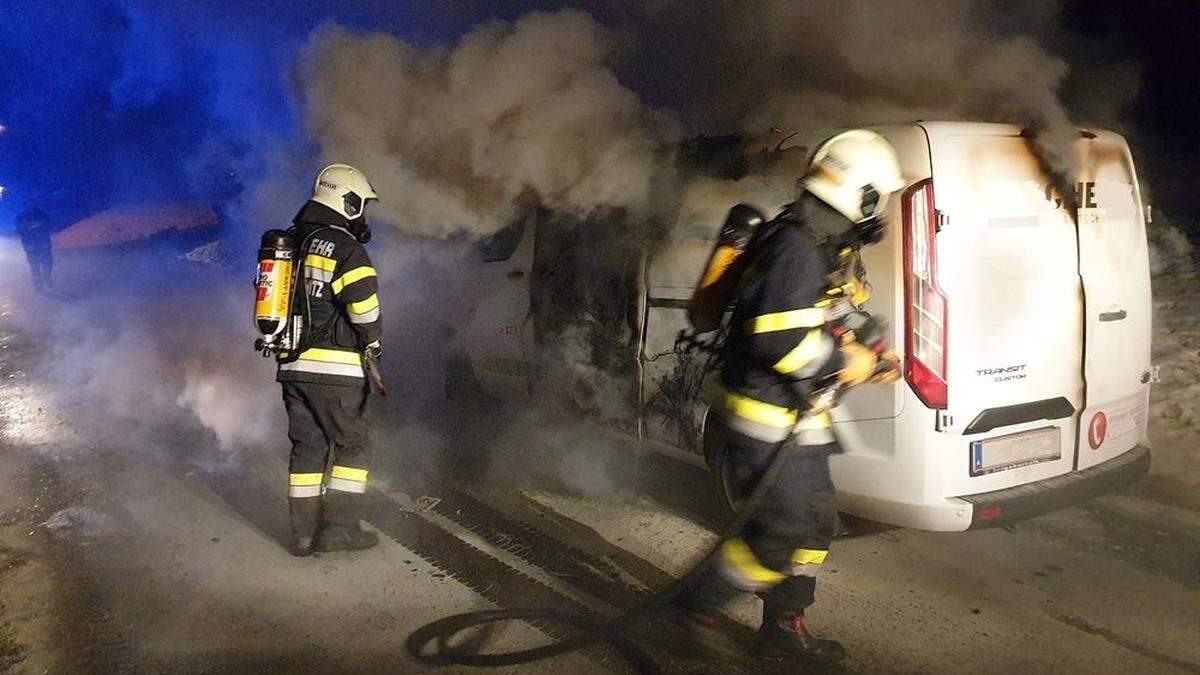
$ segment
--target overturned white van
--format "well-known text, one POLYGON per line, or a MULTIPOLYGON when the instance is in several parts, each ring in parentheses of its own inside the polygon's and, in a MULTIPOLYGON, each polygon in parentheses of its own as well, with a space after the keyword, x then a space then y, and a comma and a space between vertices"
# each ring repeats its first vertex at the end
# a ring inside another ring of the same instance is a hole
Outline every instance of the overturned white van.
MULTIPOLYGON (((891 320, 893 345, 903 357, 905 378, 894 385, 861 387, 851 392, 833 416, 845 452, 831 461, 841 511, 878 521, 930 530, 963 530, 1031 516, 1091 497, 1138 478, 1148 470, 1147 413, 1150 379, 1151 298, 1144 211, 1131 156, 1123 137, 1106 131, 1081 131, 1073 149, 1075 193, 1064 198, 1054 187, 1027 134, 1014 126, 977 123, 923 122, 876 128, 897 150, 908 187, 889 203, 891 226, 883 243, 862 251, 867 279, 874 291, 866 310, 891 320)), ((598 320, 620 325, 609 333, 631 405, 614 413, 643 440, 703 450, 704 408, 694 358, 674 348, 677 334, 687 327, 684 308, 722 218, 706 208, 689 209, 686 195, 666 243, 645 256, 631 256, 629 270, 611 287, 615 305, 598 320)), ((538 283, 538 218, 529 218, 496 236, 482 249, 480 297, 473 321, 458 333, 471 379, 486 391, 508 394, 527 391, 536 374, 538 283)), ((717 192, 723 209, 746 200, 772 213, 788 201, 808 149, 826 134, 788 135, 758 151, 743 145, 738 175, 697 183, 710 203, 717 192)))

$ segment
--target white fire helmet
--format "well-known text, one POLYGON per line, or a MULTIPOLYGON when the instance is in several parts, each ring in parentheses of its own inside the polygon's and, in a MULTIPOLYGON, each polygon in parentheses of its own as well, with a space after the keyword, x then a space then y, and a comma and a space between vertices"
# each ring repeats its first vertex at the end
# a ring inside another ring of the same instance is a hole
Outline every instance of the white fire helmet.
POLYGON ((329 207, 349 220, 354 220, 361 217, 369 200, 378 200, 378 196, 364 174, 354 167, 344 164, 332 164, 321 170, 314 183, 311 200, 329 207))
POLYGON ((889 195, 903 187, 904 183, 895 151, 888 141, 877 133, 862 128, 840 133, 827 140, 816 150, 808 171, 801 181, 805 190, 821 200, 853 222, 860 223, 873 218, 884 211, 889 195))

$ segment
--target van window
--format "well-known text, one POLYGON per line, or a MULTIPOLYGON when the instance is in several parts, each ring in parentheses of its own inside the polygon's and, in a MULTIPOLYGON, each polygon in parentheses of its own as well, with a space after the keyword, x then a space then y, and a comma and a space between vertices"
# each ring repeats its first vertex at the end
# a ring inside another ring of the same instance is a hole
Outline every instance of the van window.
POLYGON ((524 218, 513 222, 497 232, 481 239, 476 245, 477 250, 483 262, 488 263, 505 261, 511 257, 519 246, 522 240, 525 228, 524 218))

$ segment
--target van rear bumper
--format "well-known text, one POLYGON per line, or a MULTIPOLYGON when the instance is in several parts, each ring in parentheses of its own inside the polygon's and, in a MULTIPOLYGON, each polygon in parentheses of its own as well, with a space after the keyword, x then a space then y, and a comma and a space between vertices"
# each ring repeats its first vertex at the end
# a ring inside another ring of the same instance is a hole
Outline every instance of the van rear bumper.
POLYGON ((971 505, 973 512, 969 529, 982 529, 1037 516, 1073 505, 1108 492, 1141 478, 1148 472, 1150 465, 1150 448, 1138 446, 1113 459, 1087 469, 1001 490, 957 497, 971 505))

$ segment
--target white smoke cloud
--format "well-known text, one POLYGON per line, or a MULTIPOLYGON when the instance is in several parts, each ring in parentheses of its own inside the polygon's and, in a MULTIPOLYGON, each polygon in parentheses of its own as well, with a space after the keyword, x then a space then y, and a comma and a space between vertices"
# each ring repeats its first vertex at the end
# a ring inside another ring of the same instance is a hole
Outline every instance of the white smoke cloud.
MULTIPOLYGON (((691 133, 760 132, 772 127, 808 129, 939 119, 1012 122, 1037 131, 1035 147, 1064 183, 1069 181, 1075 127, 1062 93, 1071 69, 1051 46, 1070 39, 1057 24, 1058 4, 1032 1, 951 0, 749 0, 742 2, 663 0, 648 3, 618 1, 599 3, 538 3, 542 6, 579 5, 588 8, 531 13, 513 22, 485 22, 447 48, 419 48, 386 35, 355 35, 332 25, 314 34, 300 72, 307 124, 326 159, 362 164, 385 199, 377 213, 389 223, 418 234, 444 236, 460 230, 481 234, 496 230, 517 213, 514 199, 532 194, 552 208, 585 212, 603 204, 645 213, 655 200, 678 203, 655 192, 671 188, 669 152, 681 134, 662 109, 670 110, 691 133)), ((1120 87, 1092 87, 1082 99, 1093 123, 1116 125, 1115 116, 1136 89, 1136 71, 1122 66, 1120 87)))
POLYGON ((540 202, 557 209, 586 211, 603 205, 643 213, 651 202, 652 182, 661 167, 665 141, 672 139, 670 121, 650 110, 606 68, 607 35, 600 25, 580 11, 567 11, 551 14, 533 13, 513 23, 493 22, 474 29, 451 48, 423 50, 382 34, 358 36, 332 26, 315 33, 302 67, 307 125, 329 161, 344 161, 363 168, 382 197, 376 217, 409 232, 442 237, 463 230, 481 234, 498 230, 517 214, 516 199, 532 191, 540 202))

